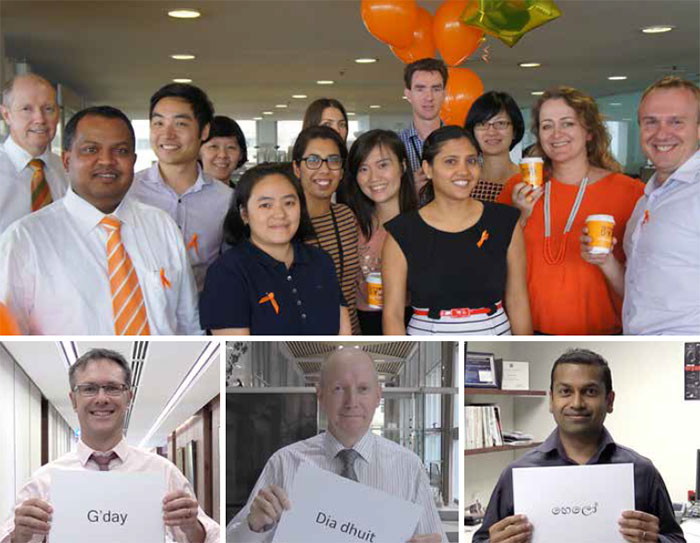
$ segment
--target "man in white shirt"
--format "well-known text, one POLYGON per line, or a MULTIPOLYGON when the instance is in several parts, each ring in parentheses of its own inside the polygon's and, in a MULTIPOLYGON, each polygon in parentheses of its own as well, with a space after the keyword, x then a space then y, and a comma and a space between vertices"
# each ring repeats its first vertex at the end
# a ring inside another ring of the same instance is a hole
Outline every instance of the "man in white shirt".
POLYGON ((447 68, 442 60, 431 58, 425 58, 406 65, 404 72, 404 96, 411 105, 412 109, 412 122, 410 127, 399 132, 399 136, 404 144, 413 174, 417 192, 426 183, 427 179, 421 168, 421 159, 423 143, 432 132, 441 126, 440 111, 445 95, 445 88, 448 76, 447 68))
POLYGON ((50 145, 55 135, 59 116, 59 110, 54 89, 48 81, 36 74, 24 74, 13 77, 3 89, 0 111, 10 130, 10 135, 0 147, 0 234, 16 220, 63 196, 67 188, 67 183, 60 158, 51 152, 50 145))
POLYGON ((79 420, 81 436, 77 449, 40 468, 18 493, 17 504, 13 514, 0 528, 0 543, 40 543, 50 536, 53 509, 50 502, 51 474, 53 470, 136 472, 163 473, 167 486, 167 493, 163 498, 163 519, 168 540, 180 543, 219 543, 220 531, 218 524, 206 515, 199 506, 189 483, 182 473, 168 460, 155 454, 129 446, 126 442, 122 431, 127 410, 132 399, 130 366, 119 353, 105 349, 93 349, 80 357, 69 369, 70 399, 79 420))
POLYGON ((223 237, 223 222, 233 195, 233 189, 204 173, 198 160, 201 143, 207 139, 214 112, 213 106, 204 91, 193 85, 172 82, 158 90, 151 98, 149 115, 150 123, 150 144, 158 159, 151 167, 136 174, 131 194, 144 203, 160 208, 168 213, 181 229, 199 290, 203 288, 206 269, 220 254, 223 237))
POLYGON ((227 529, 227 542, 232 543, 269 542, 273 539, 277 524, 283 511, 293 506, 287 497, 293 485, 295 473, 302 462, 309 462, 327 471, 331 471, 422 506, 423 510, 412 543, 438 543, 447 542, 430 489, 427 475, 420 459, 409 450, 386 439, 372 434, 369 429, 374 413, 380 402, 381 390, 373 360, 365 352, 353 348, 334 351, 323 363, 317 393, 320 409, 326 413, 329 427, 326 432, 280 449, 268 461, 252 492, 246 505, 232 520, 227 529), (349 454, 352 459, 348 462, 341 460, 349 454))
POLYGON ((64 198, 16 222, 0 236, 0 301, 6 304, 23 334, 79 335, 200 334, 195 288, 182 237, 177 227, 166 213, 125 196, 132 182, 135 159, 133 129, 127 117, 115 108, 101 106, 86 109, 74 115, 65 127, 63 163, 70 179, 71 187, 64 198))
POLYGON ((595 257, 583 254, 585 259, 599 266, 615 291, 624 296, 622 316, 624 334, 641 335, 699 335, 700 329, 700 90, 694 83, 670 75, 651 85, 642 95, 638 110, 641 148, 657 170, 646 185, 644 194, 638 201, 627 223, 624 239, 626 266, 619 263, 611 254, 595 257))

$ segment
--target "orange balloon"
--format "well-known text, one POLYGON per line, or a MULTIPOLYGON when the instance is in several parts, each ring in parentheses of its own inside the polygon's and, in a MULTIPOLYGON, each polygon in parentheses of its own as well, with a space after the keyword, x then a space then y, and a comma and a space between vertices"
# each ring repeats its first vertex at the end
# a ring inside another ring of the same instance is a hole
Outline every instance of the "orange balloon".
POLYGON ((478 76, 471 70, 464 68, 456 68, 450 67, 448 70, 448 79, 445 91, 445 97, 442 105, 440 114, 441 118, 445 124, 463 126, 468 112, 474 100, 483 94, 483 84, 478 76))
POLYGON ((398 48, 390 45, 391 52, 403 62, 407 64, 424 58, 434 57, 435 47, 433 36, 433 18, 431 14, 422 7, 417 7, 418 14, 416 27, 413 32, 413 41, 409 47, 405 48, 398 48))
POLYGON ((457 66, 469 57, 477 48, 483 36, 483 31, 472 26, 468 26, 461 22, 460 17, 467 10, 467 15, 472 11, 476 11, 477 5, 476 0, 445 0, 436 11, 434 18, 434 35, 435 43, 445 63, 449 66, 457 66))
POLYGON ((361 17, 368 31, 380 41, 394 47, 405 48, 410 46, 414 38, 413 33, 418 19, 418 9, 414 0, 361 0, 361 17))

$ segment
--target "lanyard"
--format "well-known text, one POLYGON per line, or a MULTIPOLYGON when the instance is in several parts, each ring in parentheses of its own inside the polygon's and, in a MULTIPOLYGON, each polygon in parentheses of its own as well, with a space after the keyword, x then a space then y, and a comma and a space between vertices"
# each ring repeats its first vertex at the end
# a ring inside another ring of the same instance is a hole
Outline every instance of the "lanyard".
POLYGON ((338 249, 339 267, 339 271, 338 275, 339 283, 342 289, 344 270, 344 253, 342 241, 336 216, 331 204, 330 210, 336 241, 338 249))
POLYGON ((544 233, 545 237, 544 256, 546 263, 554 265, 562 262, 564 258, 565 254, 568 235, 570 231, 581 204, 588 182, 588 175, 581 180, 576 197, 569 214, 563 233, 563 240, 556 254, 552 255, 551 244, 551 180, 545 184, 544 205, 544 233))

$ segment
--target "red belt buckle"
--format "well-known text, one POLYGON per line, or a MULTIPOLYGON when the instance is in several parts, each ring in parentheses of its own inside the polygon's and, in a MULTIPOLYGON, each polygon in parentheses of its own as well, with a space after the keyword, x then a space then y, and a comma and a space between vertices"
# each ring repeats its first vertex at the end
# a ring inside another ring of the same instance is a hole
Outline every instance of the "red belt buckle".
POLYGON ((471 314, 471 312, 469 308, 454 308, 450 310, 449 311, 449 316, 453 318, 468 318, 471 314))

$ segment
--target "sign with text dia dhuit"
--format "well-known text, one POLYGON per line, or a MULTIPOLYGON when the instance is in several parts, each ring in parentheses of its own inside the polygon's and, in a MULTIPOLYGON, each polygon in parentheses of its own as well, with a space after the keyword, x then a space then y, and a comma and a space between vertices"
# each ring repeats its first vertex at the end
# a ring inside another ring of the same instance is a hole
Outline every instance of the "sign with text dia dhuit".
POLYGON ((514 468, 512 473, 513 479, 514 509, 516 514, 525 514, 533 527, 531 543, 565 542, 570 543, 608 543, 625 542, 618 530, 618 520, 624 510, 635 510, 633 463, 618 464, 514 468))
POLYGON ((291 509, 283 513, 274 538, 275 543, 404 543, 412 537, 422 511, 420 506, 321 469, 304 462, 298 469, 290 495, 291 509))
POLYGON ((54 510, 52 526, 49 535, 51 543, 145 543, 156 543, 165 541, 164 525, 162 519, 162 500, 166 493, 165 480, 162 473, 122 473, 114 472, 54 470, 51 474, 50 502, 54 510))

